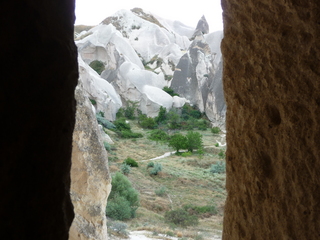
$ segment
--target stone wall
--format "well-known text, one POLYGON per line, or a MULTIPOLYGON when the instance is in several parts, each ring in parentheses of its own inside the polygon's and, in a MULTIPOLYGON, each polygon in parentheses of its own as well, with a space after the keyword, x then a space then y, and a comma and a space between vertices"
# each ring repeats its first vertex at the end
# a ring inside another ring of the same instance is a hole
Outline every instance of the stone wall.
POLYGON ((240 239, 264 240, 295 239, 320 239, 320 177, 320 130, 319 126, 320 118, 320 5, 318 0, 281 0, 277 1, 265 0, 222 0, 224 22, 225 26, 222 47, 224 58, 224 88, 227 105, 227 184, 228 196, 225 208, 223 239, 227 240, 240 239))
POLYGON ((20 240, 28 239, 49 240, 68 239, 68 231, 73 218, 73 212, 69 194, 70 184, 70 174, 72 143, 72 135, 75 119, 75 109, 74 90, 77 83, 78 73, 76 48, 73 39, 74 7, 74 1, 64 0, 57 1, 53 0, 44 1, 40 0, 25 0, 23 1, 0 1, 0 10, 1 33, 0 42, 1 48, 0 59, 1 80, 0 95, 1 129, 0 138, 0 217, 1 239, 20 240))

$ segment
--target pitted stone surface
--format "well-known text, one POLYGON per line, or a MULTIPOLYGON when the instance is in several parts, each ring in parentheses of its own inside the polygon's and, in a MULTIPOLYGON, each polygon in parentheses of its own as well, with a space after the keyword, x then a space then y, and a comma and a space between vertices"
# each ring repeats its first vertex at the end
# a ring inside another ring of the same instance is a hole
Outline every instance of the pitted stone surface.
POLYGON ((320 206, 319 202, 320 196, 320 131, 319 127, 320 117, 320 67, 320 43, 319 18, 320 6, 317 0, 304 1, 282 0, 278 1, 256 0, 243 1, 237 0, 222 0, 225 27, 222 45, 222 52, 224 56, 224 88, 228 110, 227 115, 227 184, 228 196, 225 207, 224 230, 223 239, 229 240, 238 239, 270 240, 287 239, 320 239, 320 206))

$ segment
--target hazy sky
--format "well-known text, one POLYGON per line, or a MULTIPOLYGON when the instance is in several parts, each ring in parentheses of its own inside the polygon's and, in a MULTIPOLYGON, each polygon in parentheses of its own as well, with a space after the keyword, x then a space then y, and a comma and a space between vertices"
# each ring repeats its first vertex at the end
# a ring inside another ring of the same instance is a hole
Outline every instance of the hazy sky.
POLYGON ((205 14, 211 32, 223 29, 222 20, 222 12, 220 2, 222 0, 194 0, 190 1, 164 0, 153 1, 149 0, 76 0, 76 24, 95 25, 99 24, 101 21, 110 16, 120 9, 125 9, 129 10, 135 7, 138 7, 155 14, 163 18, 173 20, 177 20, 191 27, 196 27, 199 19, 205 14))

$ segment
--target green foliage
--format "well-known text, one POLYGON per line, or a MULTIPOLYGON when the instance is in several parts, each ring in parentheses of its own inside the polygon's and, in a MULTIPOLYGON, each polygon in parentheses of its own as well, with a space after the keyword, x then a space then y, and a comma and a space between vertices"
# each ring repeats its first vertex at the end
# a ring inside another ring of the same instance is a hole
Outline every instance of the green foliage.
POLYGON ((213 127, 212 129, 211 127, 211 132, 214 134, 219 134, 221 130, 220 129, 219 127, 213 127))
POLYGON ((167 142, 169 143, 168 146, 174 148, 178 154, 180 149, 186 149, 188 145, 188 139, 186 137, 179 133, 175 133, 175 134, 171 136, 170 140, 167 142))
POLYGON ((133 159, 129 157, 126 159, 125 159, 123 163, 129 165, 131 167, 138 167, 138 163, 133 159))
POLYGON ((217 143, 216 142, 215 147, 219 147, 219 143, 217 143))
POLYGON ((116 117, 117 119, 125 117, 124 112, 124 108, 120 108, 116 114, 116 117))
POLYGON ((165 213, 165 221, 168 223, 172 223, 179 226, 184 227, 198 225, 199 221, 198 222, 198 217, 190 214, 185 210, 183 209, 177 209, 175 210, 169 211, 165 213))
POLYGON ((175 93, 174 90, 169 87, 165 86, 162 90, 166 92, 170 95, 173 96, 179 96, 179 94, 175 93))
POLYGON ((171 129, 179 129, 181 126, 180 121, 180 117, 178 113, 177 114, 176 110, 172 109, 168 112, 167 117, 168 127, 171 129))
POLYGON ((212 215, 217 214, 217 210, 215 206, 214 205, 198 206, 191 204, 186 204, 188 205, 184 205, 183 208, 185 211, 192 212, 192 214, 200 215, 203 214, 208 213, 212 215))
POLYGON ((95 61, 92 61, 89 65, 92 69, 96 71, 99 75, 105 70, 105 67, 102 61, 97 60, 93 60, 95 61))
POLYGON ((198 129, 203 131, 207 130, 208 125, 208 121, 207 121, 203 119, 204 120, 199 121, 198 124, 198 129))
POLYGON ((117 172, 112 178, 112 189, 108 199, 108 203, 106 209, 106 215, 111 218, 117 220, 126 220, 135 217, 135 213, 139 205, 139 198, 138 193, 132 186, 128 178, 119 172, 117 172))
POLYGON ((139 123, 142 128, 151 129, 153 129, 157 127, 157 124, 153 118, 149 117, 148 118, 145 114, 141 114, 140 116, 139 114, 139 123))
POLYGON ((132 120, 135 119, 135 113, 137 109, 138 102, 128 101, 128 105, 127 106, 124 110, 124 116, 127 118, 132 120))
POLYGON ((156 195, 159 196, 164 196, 166 194, 167 190, 167 188, 163 186, 161 186, 161 187, 156 189, 155 192, 156 195))
POLYGON ((187 151, 189 152, 184 152, 180 155, 183 157, 187 157, 192 155, 192 152, 191 152, 187 151))
POLYGON ((140 138, 144 136, 140 133, 137 133, 133 132, 130 130, 122 130, 124 131, 119 132, 119 136, 122 138, 140 138))
POLYGON ((97 104, 95 100, 93 99, 89 99, 92 105, 96 105, 97 104))
POLYGON ((120 118, 116 120, 113 122, 117 130, 121 132, 122 131, 130 130, 131 132, 131 128, 130 125, 125 121, 127 120, 123 117, 121 118, 120 118))
POLYGON ((116 127, 115 125, 106 119, 102 116, 101 112, 97 114, 96 113, 96 118, 99 124, 108 129, 115 129, 116 127))
POLYGON ((167 115, 166 108, 161 106, 160 107, 159 112, 157 117, 155 119, 156 123, 161 124, 159 123, 164 123, 167 119, 167 115))
POLYGON ((197 132, 189 131, 186 136, 187 138, 187 148, 189 152, 193 152, 193 150, 198 149, 202 149, 203 147, 203 143, 202 136, 201 134, 197 132))
POLYGON ((158 173, 162 171, 162 165, 159 163, 155 163, 153 168, 149 171, 150 175, 158 175, 158 173))
POLYGON ((153 130, 150 134, 149 139, 156 141, 160 141, 163 142, 168 140, 169 139, 169 135, 164 131, 160 129, 157 129, 153 130))
POLYGON ((197 109, 189 104, 186 103, 182 108, 182 118, 186 120, 190 118, 200 119, 202 117, 202 113, 197 109))
POLYGON ((221 151, 218 153, 219 158, 221 159, 225 158, 225 152, 223 150, 219 150, 221 151))
POLYGON ((123 174, 128 175, 130 173, 131 169, 130 165, 129 165, 125 163, 123 163, 122 165, 121 163, 120 169, 123 174))
POLYGON ((211 165, 210 172, 213 173, 222 174, 220 173, 225 173, 226 169, 226 165, 224 161, 220 161, 216 162, 217 163, 211 165))
POLYGON ((107 142, 105 142, 103 143, 105 148, 108 152, 111 151, 111 147, 109 143, 107 142))
POLYGON ((147 164, 147 168, 155 167, 154 166, 154 162, 150 162, 147 164))

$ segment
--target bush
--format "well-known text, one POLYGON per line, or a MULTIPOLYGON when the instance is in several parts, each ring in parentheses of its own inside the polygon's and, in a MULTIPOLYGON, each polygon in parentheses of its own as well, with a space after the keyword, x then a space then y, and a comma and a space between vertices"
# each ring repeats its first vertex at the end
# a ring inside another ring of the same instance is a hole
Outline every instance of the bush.
POLYGON ((219 127, 213 127, 212 129, 211 127, 211 132, 214 134, 219 134, 221 130, 220 129, 219 127))
POLYGON ((192 214, 196 214, 199 215, 203 214, 208 213, 212 215, 217 214, 217 211, 215 206, 213 205, 200 206, 196 206, 191 204, 186 204, 188 205, 184 205, 183 208, 185 211, 192 212, 192 214))
POLYGON ((159 172, 162 171, 162 165, 159 163, 155 163, 153 168, 151 169, 149 173, 151 174, 149 175, 158 175, 159 172))
POLYGON ((108 231, 113 232, 115 232, 124 236, 127 237, 129 236, 129 232, 127 230, 127 224, 122 222, 117 221, 113 221, 109 220, 107 222, 108 231))
POLYGON ((186 211, 183 209, 179 209, 175 210, 169 211, 165 213, 165 221, 169 223, 172 223, 179 226, 184 227, 197 225, 199 223, 198 218, 197 216, 191 215, 186 211))
POLYGON ((100 115, 102 114, 96 114, 96 118, 99 124, 108 129, 115 129, 116 127, 115 125, 106 119, 102 116, 100 115))
POLYGON ((169 87, 165 86, 162 90, 164 91, 173 97, 174 96, 179 96, 179 94, 175 93, 174 90, 169 87))
POLYGON ((219 143, 217 143, 216 142, 215 147, 219 147, 219 143))
POLYGON ((120 137, 125 138, 140 138, 144 136, 140 133, 135 133, 130 130, 124 130, 126 131, 121 131, 119 134, 120 137))
POLYGON ((161 106, 160 107, 159 112, 157 118, 156 116, 155 120, 157 124, 164 123, 167 119, 167 115, 166 108, 161 106))
POLYGON ((105 148, 108 152, 111 151, 111 147, 109 143, 108 142, 104 142, 104 146, 105 148))
POLYGON ((151 129, 153 129, 157 127, 157 124, 153 118, 149 117, 148 117, 144 114, 143 114, 139 116, 139 123, 142 128, 151 129))
POLYGON ((92 61, 89 65, 92 69, 96 71, 99 75, 105 70, 105 67, 102 61, 97 60, 93 60, 95 61, 92 61))
POLYGON ((192 155, 192 152, 184 152, 180 155, 183 157, 187 157, 192 155))
POLYGON ((221 151, 218 153, 219 158, 221 159, 225 158, 225 152, 223 150, 219 150, 221 151))
POLYGON ((129 157, 126 159, 125 159, 123 163, 129 165, 131 167, 138 167, 138 163, 133 159, 129 157))
POLYGON ((207 121, 203 119, 204 120, 199 121, 198 124, 198 129, 203 131, 207 130, 208 124, 208 122, 207 121))
POLYGON ((116 120, 113 122, 115 126, 118 131, 128 130, 132 131, 131 130, 130 124, 127 123, 125 118, 123 117, 121 118, 120 118, 116 120))
POLYGON ((135 113, 137 109, 138 102, 128 101, 128 105, 124 110, 124 116, 127 118, 132 120, 135 119, 135 113))
POLYGON ((95 100, 93 99, 89 99, 92 105, 96 105, 97 104, 95 100))
POLYGON ((169 139, 169 135, 164 131, 160 129, 157 129, 153 130, 150 134, 149 139, 156 141, 167 141, 169 139))
POLYGON ((130 173, 131 169, 132 168, 128 165, 124 163, 120 165, 122 166, 120 168, 121 172, 125 175, 128 175, 130 173))
POLYGON ((168 127, 171 129, 177 129, 181 128, 180 120, 180 116, 179 115, 176 111, 177 110, 172 109, 168 112, 167 117, 168 127))
POLYGON ((164 196, 162 195, 166 194, 167 188, 163 186, 155 190, 155 194, 158 196, 164 196))
POLYGON ((132 186, 128 178, 118 171, 112 178, 112 189, 108 199, 108 203, 106 208, 106 212, 107 216, 115 220, 124 220, 129 219, 135 217, 135 213, 139 205, 139 198, 138 193, 132 186))
POLYGON ((154 162, 150 162, 147 164, 147 168, 155 167, 154 166, 154 162))
POLYGON ((214 174, 215 173, 219 174, 224 173, 225 173, 226 169, 226 165, 224 161, 219 161, 216 163, 211 165, 210 172, 214 174))

